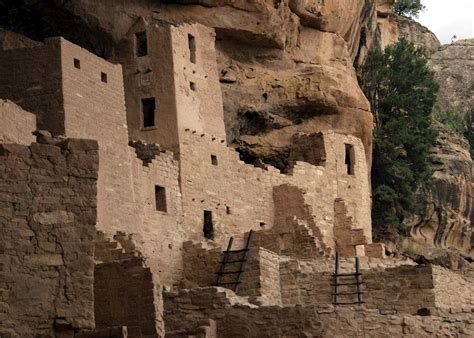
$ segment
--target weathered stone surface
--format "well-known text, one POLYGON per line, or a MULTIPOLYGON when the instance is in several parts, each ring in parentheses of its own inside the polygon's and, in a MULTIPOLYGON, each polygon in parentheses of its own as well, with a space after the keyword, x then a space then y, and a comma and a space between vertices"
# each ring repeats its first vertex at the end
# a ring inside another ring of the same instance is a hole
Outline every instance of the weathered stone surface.
POLYGON ((400 16, 397 16, 396 18, 398 33, 398 38, 404 38, 412 42, 417 46, 422 48, 424 52, 425 56, 429 57, 431 55, 436 52, 441 45, 438 39, 435 34, 430 31, 424 26, 417 22, 411 19, 400 16))
POLYGON ((457 249, 469 253, 472 249, 472 217, 473 213, 472 204, 472 171, 472 162, 467 141, 461 136, 454 132, 440 129, 436 145, 432 150, 430 161, 434 171, 433 177, 434 181, 434 191, 426 211, 425 215, 419 216, 409 221, 411 228, 410 232, 415 242, 422 244, 417 247, 417 251, 422 253, 428 248, 432 246, 457 249))
POLYGON ((96 179, 81 177, 71 180, 69 172, 78 170, 91 173, 98 170, 97 165, 91 169, 88 164, 98 162, 96 142, 73 140, 76 145, 83 143, 88 146, 88 150, 64 146, 33 143, 30 147, 24 146, 0 145, 5 151, 0 153, 0 302, 0 337, 19 337, 54 336, 62 324, 69 330, 90 329, 94 328, 93 297, 93 258, 97 195, 96 179), (82 163, 71 160, 76 155, 85 155, 88 160, 82 163), (16 173, 15 180, 10 179, 10 173, 16 173), (84 185, 91 189, 83 189, 84 185))
POLYGON ((450 109, 463 115, 474 107, 474 80, 473 76, 474 72, 474 39, 458 40, 452 44, 444 45, 435 53, 430 56, 430 63, 434 70, 438 81, 440 85, 435 111, 445 111, 450 109))

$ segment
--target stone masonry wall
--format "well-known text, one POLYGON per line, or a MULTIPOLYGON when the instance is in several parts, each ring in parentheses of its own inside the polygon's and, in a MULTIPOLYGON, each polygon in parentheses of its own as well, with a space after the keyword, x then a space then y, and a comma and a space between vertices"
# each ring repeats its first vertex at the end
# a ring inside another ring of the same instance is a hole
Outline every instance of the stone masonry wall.
POLYGON ((436 266, 432 266, 433 274, 433 280, 436 306, 443 308, 474 308, 474 285, 470 279, 462 274, 455 273, 442 267, 436 266))
POLYGON ((155 287, 152 274, 149 268, 144 268, 142 258, 138 257, 120 261, 103 263, 95 266, 94 277, 94 285, 96 329, 104 329, 117 326, 127 326, 129 337, 157 337, 162 336, 161 316, 157 315, 157 310, 155 306, 155 287))
POLYGON ((0 51, 0 98, 5 99, 10 99, 24 109, 37 115, 37 124, 39 129, 43 129, 51 131, 54 135, 64 135, 65 131, 64 126, 63 104, 61 78, 61 64, 58 40, 46 40, 46 44, 33 47, 34 48, 23 48, 0 51))
POLYGON ((137 225, 135 214, 136 208, 133 198, 132 181, 132 157, 128 142, 122 73, 120 65, 114 65, 63 39, 59 38, 53 41, 59 45, 61 65, 66 137, 83 137, 97 140, 99 144, 100 161, 98 201, 98 228, 120 230, 124 224, 137 225), (75 66, 76 61, 80 61, 80 69, 75 66), (104 73, 106 77, 106 83, 102 78, 104 73))
MULTIPOLYGON (((366 307, 387 310, 394 310, 415 313, 422 308, 430 308, 459 309, 472 307, 472 286, 462 276, 437 266, 401 266, 372 268, 365 271, 366 265, 362 263, 363 274, 362 279, 365 284, 363 298, 366 307)), ((317 262, 290 260, 283 260, 280 265, 282 298, 283 304, 300 304, 304 305, 317 304, 328 304, 333 302, 332 294, 334 289, 332 285, 332 271, 319 271, 317 262)), ((354 301, 356 296, 339 296, 339 301, 349 302, 354 301)), ((355 268, 345 263, 341 266, 343 272, 354 272, 355 268)), ((338 291, 356 291, 341 286, 338 291)))
POLYGON ((90 329, 94 327, 93 297, 93 273, 94 243, 97 200, 98 147, 96 141, 69 139, 56 144, 32 144, 28 147, 19 145, 0 145, 0 237, 2 241, 0 247, 0 336, 27 337, 52 335, 55 327, 61 326, 71 329, 90 329))
POLYGON ((23 110, 18 106, 12 102, 8 101, 4 101, 0 99, 0 121, 2 121, 0 128, 0 143, 14 143, 26 145, 33 143, 37 139, 31 134, 36 129, 36 116, 23 110))
MULTIPOLYGON (((310 220, 310 229, 320 237, 320 241, 330 249, 334 250, 334 201, 339 195, 344 196, 353 219, 353 228, 361 228, 366 239, 370 242, 371 235, 370 224, 370 196, 363 191, 368 185, 368 177, 362 144, 358 139, 333 133, 324 133, 325 143, 329 149, 333 149, 332 153, 328 152, 324 167, 311 165, 305 162, 297 162, 289 175, 282 175, 277 169, 270 167, 266 170, 248 165, 239 160, 238 153, 226 146, 225 141, 206 134, 200 134, 190 129, 182 137, 180 157, 181 185, 183 202, 184 222, 192 228, 190 239, 198 240, 203 237, 203 210, 213 211, 214 239, 224 246, 230 236, 241 234, 252 229, 256 230, 274 225, 274 187, 284 184, 290 184, 303 190, 303 200, 310 207, 312 215, 304 216, 310 220), (355 175, 344 174, 344 143, 353 144, 356 158, 355 167, 355 175), (215 157, 214 165, 211 161, 215 157)), ((296 211, 288 209, 288 214, 296 211)))
POLYGON ((164 148, 177 152, 179 148, 176 105, 174 69, 172 61, 173 57, 172 38, 169 26, 157 25, 151 23, 141 17, 120 42, 115 59, 123 65, 127 119, 129 136, 130 140, 142 140, 151 144, 156 143, 164 148), (155 98, 155 126, 144 128, 141 99, 155 98), (136 34, 145 32, 147 40, 147 55, 137 56, 137 41, 136 34))
POLYGON ((344 308, 335 308, 331 306, 292 306, 288 307, 268 306, 257 307, 253 306, 231 292, 220 288, 201 288, 190 290, 183 290, 179 293, 165 293, 165 317, 167 337, 186 337, 204 323, 210 320, 214 320, 216 325, 217 337, 287 337, 300 336, 323 337, 398 337, 402 336, 419 337, 430 337, 434 335, 448 336, 469 337, 474 327, 471 314, 467 313, 446 316, 446 314, 424 317, 365 309, 348 307, 344 308))

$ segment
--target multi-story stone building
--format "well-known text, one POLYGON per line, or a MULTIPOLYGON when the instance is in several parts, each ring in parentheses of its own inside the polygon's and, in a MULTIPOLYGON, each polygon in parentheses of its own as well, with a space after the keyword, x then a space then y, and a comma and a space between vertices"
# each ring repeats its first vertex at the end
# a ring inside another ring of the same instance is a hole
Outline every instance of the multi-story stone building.
MULTIPOLYGON (((0 325, 0 335, 23 336, 47 335, 56 330, 70 335, 95 328, 101 330, 127 326, 131 337, 151 337, 164 335, 165 324, 170 333, 177 334, 181 311, 167 292, 164 304, 161 290, 175 286, 211 286, 221 258, 221 251, 232 235, 241 244, 250 230, 254 230, 251 254, 238 296, 248 296, 249 308, 260 306, 331 303, 330 277, 327 273, 332 267, 331 258, 337 250, 349 261, 355 256, 364 257, 364 268, 373 268, 373 264, 397 266, 406 262, 384 260, 383 245, 372 243, 369 176, 363 143, 358 138, 328 130, 312 134, 296 134, 289 155, 291 169, 285 174, 270 166, 257 167, 244 163, 226 141, 223 107, 215 55, 213 30, 198 24, 174 25, 140 19, 124 37, 114 58, 121 64, 107 62, 61 38, 47 39, 44 44, 0 51, 0 98, 11 100, 0 104, 0 113, 9 123, 0 125, 0 141, 25 144, 21 147, 4 146, 0 147, 0 218, 7 249, 23 243, 8 255, 9 278, 0 279, 5 305, 2 316, 9 320, 0 325), (28 315, 36 320, 25 321, 21 308, 11 305, 19 302, 26 287, 39 303, 59 302, 61 306, 33 307, 28 315), (21 162, 26 188, 16 200, 8 194, 16 176, 13 162, 21 162), (39 275, 43 266, 50 268, 50 283, 59 283, 60 287, 48 287, 39 275), (27 202, 32 190, 33 200, 43 201, 47 206, 40 214, 34 203, 27 202), (95 268, 91 263, 94 224, 98 233, 95 243, 95 268), (30 232, 20 233, 13 231, 20 218, 30 232), (64 224, 85 231, 59 234, 64 224), (51 132, 39 132, 38 143, 32 143, 31 134, 35 128, 51 132), (29 237, 30 245, 18 241, 21 236, 29 237), (79 178, 86 180, 83 188, 77 188, 79 178), (94 139, 98 145, 91 141, 63 139, 94 139), (84 319, 76 314, 83 308, 84 319), (23 278, 26 284, 17 284, 23 278)), ((194 314, 182 330, 185 335, 198 327, 202 318, 194 314)), ((212 322, 203 330, 232 333, 215 327, 216 316, 208 315, 212 322)), ((465 280, 459 277, 460 288, 467 288, 465 280)), ((428 286, 433 307, 437 300, 428 286)), ((409 303, 405 308, 414 309, 417 305, 409 303)), ((275 318, 283 314, 277 310, 275 318)))

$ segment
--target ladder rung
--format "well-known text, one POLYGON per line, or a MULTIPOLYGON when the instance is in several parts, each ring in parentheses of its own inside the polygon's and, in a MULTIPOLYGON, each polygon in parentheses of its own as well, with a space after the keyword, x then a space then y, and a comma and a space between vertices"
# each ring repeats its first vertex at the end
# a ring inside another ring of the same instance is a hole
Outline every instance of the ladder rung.
POLYGON ((336 302, 331 304, 336 305, 351 305, 358 304, 358 305, 366 303, 363 301, 359 301, 361 302, 336 302))
POLYGON ((227 250, 222 252, 225 253, 231 253, 229 254, 235 253, 239 253, 248 251, 251 249, 242 249, 238 250, 227 250))
POLYGON ((360 276, 363 274, 361 273, 342 273, 338 274, 332 274, 333 277, 337 277, 352 276, 360 276))
POLYGON ((236 281, 234 282, 222 282, 216 283, 216 286, 224 285, 228 285, 241 284, 241 282, 240 281, 236 281))
POLYGON ((217 272, 218 275, 227 274, 236 274, 244 272, 241 270, 237 270, 239 271, 229 271, 217 272))
POLYGON ((223 261, 218 262, 221 264, 230 264, 235 263, 246 262, 246 259, 241 259, 237 260, 235 260, 223 261))
POLYGON ((345 292, 335 293, 331 294, 334 296, 337 295, 335 296, 344 295, 352 295, 363 294, 363 292, 361 291, 358 291, 354 292, 345 292))
POLYGON ((348 283, 343 283, 331 284, 331 286, 338 286, 353 285, 357 285, 366 284, 363 282, 358 282, 360 283, 354 282, 346 282, 348 283))

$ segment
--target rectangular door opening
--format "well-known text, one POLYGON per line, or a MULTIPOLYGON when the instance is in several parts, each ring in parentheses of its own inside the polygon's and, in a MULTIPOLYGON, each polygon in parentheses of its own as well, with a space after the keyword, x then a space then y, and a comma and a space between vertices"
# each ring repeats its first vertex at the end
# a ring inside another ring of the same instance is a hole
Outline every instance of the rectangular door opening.
POLYGON ((204 218, 203 231, 204 237, 208 239, 212 239, 214 238, 213 221, 212 216, 212 212, 207 210, 204 210, 204 218))

